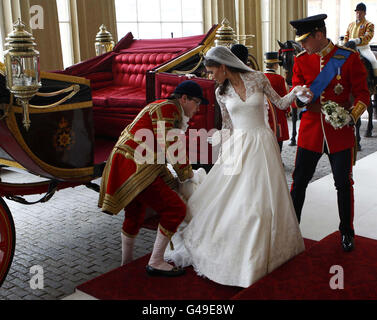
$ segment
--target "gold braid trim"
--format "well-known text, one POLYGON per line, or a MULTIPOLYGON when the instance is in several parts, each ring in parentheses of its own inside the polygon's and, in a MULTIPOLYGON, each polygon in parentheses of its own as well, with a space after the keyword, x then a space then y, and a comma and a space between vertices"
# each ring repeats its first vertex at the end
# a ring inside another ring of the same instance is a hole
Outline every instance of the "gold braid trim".
POLYGON ((5 78, 5 75, 6 69, 4 64, 0 62, 0 74, 4 76, 5 78))
POLYGON ((363 102, 359 101, 358 101, 356 105, 352 108, 351 113, 352 114, 350 114, 355 124, 357 121, 360 117, 365 111, 367 108, 367 107, 363 102))
POLYGON ((40 109, 44 109, 53 108, 62 104, 66 101, 72 98, 78 91, 72 91, 70 94, 58 101, 54 103, 47 105, 41 106, 33 105, 29 104, 29 105, 31 108, 40 109))
POLYGON ((202 52, 199 53, 200 59, 199 61, 192 69, 184 71, 178 70, 173 70, 172 73, 177 74, 183 75, 188 74, 190 74, 197 70, 201 64, 204 58, 204 56, 202 52))
POLYGON ((168 238, 170 242, 170 249, 173 250, 174 250, 174 246, 171 240, 171 239, 175 232, 172 232, 166 229, 160 224, 159 223, 158 228, 167 238, 168 236, 168 238))
POLYGON ((37 92, 36 95, 39 96, 46 97, 50 97, 58 95, 63 93, 67 93, 73 91, 78 92, 80 90, 80 86, 75 84, 76 85, 71 85, 71 86, 61 90, 53 92, 41 93, 43 92, 37 92))
POLYGON ((112 195, 106 193, 106 186, 108 179, 109 172, 110 172, 109 168, 105 168, 103 179, 105 180, 104 184, 101 184, 101 193, 103 193, 103 196, 101 196, 99 202, 99 206, 102 207, 102 211, 104 211, 114 215, 118 214, 121 210, 127 206, 135 197, 152 183, 160 173, 163 166, 161 165, 147 165, 145 166, 141 166, 140 169, 128 178, 118 190, 112 195))
POLYGON ((127 233, 123 230, 120 231, 126 236, 130 238, 136 238, 138 234, 134 235, 129 234, 127 233))

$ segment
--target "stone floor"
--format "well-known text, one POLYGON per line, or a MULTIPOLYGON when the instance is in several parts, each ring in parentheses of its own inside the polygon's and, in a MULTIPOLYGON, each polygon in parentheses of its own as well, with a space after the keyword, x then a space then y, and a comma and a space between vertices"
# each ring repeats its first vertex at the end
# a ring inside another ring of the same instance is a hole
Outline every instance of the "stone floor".
MULTIPOLYGON (((73 293, 76 287, 84 282, 119 266, 120 262, 120 230, 123 218, 123 212, 116 216, 110 216, 101 212, 97 206, 98 194, 83 186, 58 191, 51 200, 43 204, 37 204, 29 206, 6 200, 14 218, 16 230, 16 247, 14 259, 8 275, 0 289, 0 300, 52 300, 61 299, 73 293), (30 271, 33 266, 42 266, 44 280, 42 289, 32 289, 30 283, 31 278, 35 274, 30 271)), ((151 251, 156 231, 142 229, 136 241, 135 257, 139 257, 151 251)), ((296 148, 290 147, 286 141, 283 147, 282 158, 284 163, 288 185, 291 185, 291 176, 294 164, 296 148)), ((377 151, 377 131, 375 127, 372 138, 361 138, 362 151, 358 153, 358 160, 377 151)), ((3 169, 0 176, 5 181, 23 181, 36 178, 33 176, 12 172, 3 169)), ((327 157, 323 156, 319 163, 313 181, 331 173, 327 157)), ((28 196, 28 200, 35 200, 39 196, 28 196)), ((363 134, 367 124, 363 120, 362 127, 363 134)))

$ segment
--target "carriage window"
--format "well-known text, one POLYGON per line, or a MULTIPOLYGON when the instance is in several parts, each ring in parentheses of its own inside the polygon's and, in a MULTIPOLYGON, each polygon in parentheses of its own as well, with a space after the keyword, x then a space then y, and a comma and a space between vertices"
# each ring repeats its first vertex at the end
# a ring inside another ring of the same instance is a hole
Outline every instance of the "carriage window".
POLYGON ((70 9, 69 0, 56 0, 57 5, 59 25, 61 42, 64 69, 70 66, 73 64, 73 53, 71 33, 71 28, 70 9))
MULTIPOLYGON (((326 22, 328 36, 334 43, 338 43, 339 37, 345 35, 350 22, 355 21, 355 9, 357 4, 362 1, 356 0, 336 0, 332 1, 320 0, 308 0, 308 16, 324 13, 328 15, 326 22)), ((374 24, 376 28, 377 25, 377 17, 374 12, 377 12, 377 2, 374 0, 363 0, 367 8, 366 19, 374 24)), ((377 43, 377 38, 376 34, 369 44, 377 43)))
POLYGON ((203 25, 202 0, 115 0, 117 23, 118 39, 124 36, 131 31, 135 38, 164 38, 179 37, 203 34, 203 25))

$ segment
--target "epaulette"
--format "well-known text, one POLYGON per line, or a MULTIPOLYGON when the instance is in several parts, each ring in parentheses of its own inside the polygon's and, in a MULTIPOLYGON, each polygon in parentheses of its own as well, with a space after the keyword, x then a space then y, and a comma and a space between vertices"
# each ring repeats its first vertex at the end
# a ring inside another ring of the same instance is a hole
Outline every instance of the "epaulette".
POLYGON ((351 48, 346 47, 344 46, 336 45, 336 47, 346 50, 356 53, 354 52, 358 52, 357 51, 351 48))
POLYGON ((305 51, 307 50, 304 50, 302 51, 298 54, 295 56, 298 57, 308 52, 305 51))

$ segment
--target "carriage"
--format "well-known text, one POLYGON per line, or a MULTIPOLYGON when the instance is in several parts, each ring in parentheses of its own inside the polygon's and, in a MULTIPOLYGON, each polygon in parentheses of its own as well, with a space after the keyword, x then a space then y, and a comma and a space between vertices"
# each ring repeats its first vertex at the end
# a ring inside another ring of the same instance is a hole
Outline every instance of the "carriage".
MULTIPOLYGON (((0 63, 0 238, 0 287, 10 268, 14 255, 16 239, 15 227, 11 212, 4 199, 16 201, 26 205, 31 205, 38 202, 46 202, 59 190, 84 185, 98 192, 100 187, 92 181, 101 177, 107 159, 120 133, 135 117, 144 106, 155 99, 167 97, 179 83, 189 78, 199 83, 210 103, 208 107, 201 106, 199 113, 189 123, 189 128, 210 130, 221 127, 221 116, 215 100, 215 82, 207 78, 203 64, 203 56, 214 44, 220 25, 214 25, 205 35, 171 39, 134 39, 131 33, 122 38, 110 51, 60 71, 50 72, 40 72, 40 88, 28 101, 26 108, 7 87, 6 66, 0 63), (21 183, 7 182, 2 179, 1 170, 5 167, 9 170, 27 172, 40 178, 39 182, 21 183), (27 201, 24 196, 41 194, 37 201, 27 201)), ((203 166, 208 169, 211 165, 211 157, 202 163, 199 155, 202 148, 212 148, 207 141, 203 144, 199 136, 187 136, 187 139, 193 139, 198 148, 189 159, 197 159, 197 166, 203 166)), ((155 217, 151 215, 146 218, 145 225, 154 228, 155 217)), ((256 59, 250 54, 250 64, 252 68, 259 70, 256 59)))

